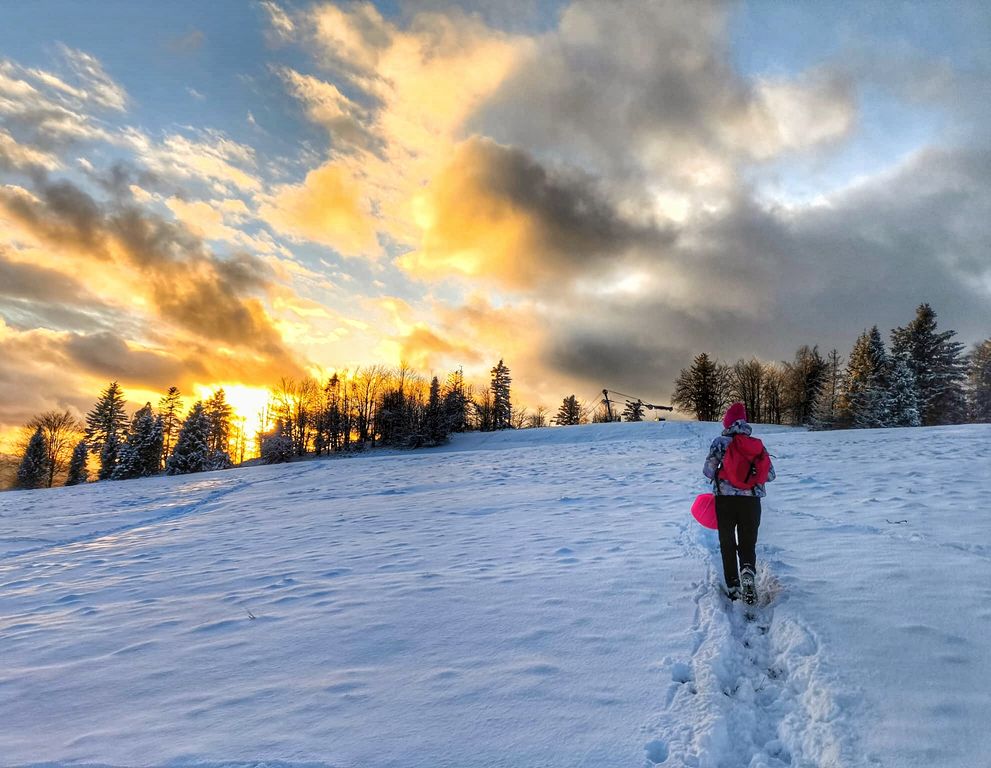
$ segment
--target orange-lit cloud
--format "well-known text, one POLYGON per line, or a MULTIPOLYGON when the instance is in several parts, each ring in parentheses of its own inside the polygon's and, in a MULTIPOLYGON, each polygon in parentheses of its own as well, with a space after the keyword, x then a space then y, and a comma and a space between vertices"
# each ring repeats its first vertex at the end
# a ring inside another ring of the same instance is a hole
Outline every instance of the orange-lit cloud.
POLYGON ((294 238, 314 241, 328 246, 346 255, 377 256, 380 250, 376 239, 374 223, 358 182, 350 172, 338 164, 330 162, 308 173, 303 183, 298 185, 282 185, 259 207, 259 216, 280 232, 294 238))
POLYGON ((469 117, 500 84, 533 43, 527 36, 512 36, 490 28, 474 16, 452 13, 420 12, 404 29, 384 18, 371 3, 356 3, 345 8, 334 4, 321 4, 298 15, 292 27, 324 69, 333 73, 359 95, 355 98, 345 97, 337 84, 287 69, 281 71, 291 93, 305 106, 308 118, 326 128, 331 135, 331 154, 340 166, 349 168, 362 187, 364 197, 374 201, 380 216, 375 226, 399 242, 415 244, 419 233, 414 221, 413 199, 421 186, 447 163, 469 117))
POLYGON ((551 282, 565 285, 577 277, 575 270, 598 269, 620 258, 625 250, 649 239, 661 246, 668 237, 660 231, 625 221, 589 179, 577 174, 553 174, 519 149, 504 147, 485 139, 474 137, 460 145, 448 165, 416 200, 417 222, 423 232, 420 248, 402 257, 398 263, 413 275, 435 278, 458 274, 493 279, 509 287, 536 290, 551 282))

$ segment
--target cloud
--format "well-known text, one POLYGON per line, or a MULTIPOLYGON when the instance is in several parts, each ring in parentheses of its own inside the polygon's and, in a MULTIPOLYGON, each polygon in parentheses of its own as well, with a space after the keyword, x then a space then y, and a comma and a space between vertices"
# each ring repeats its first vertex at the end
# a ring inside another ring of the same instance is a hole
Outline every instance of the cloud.
POLYGON ((271 42, 278 43, 291 40, 295 32, 295 25, 291 18, 281 6, 272 0, 261 0, 260 5, 267 15, 269 23, 269 35, 271 42))
POLYGON ((45 330, 19 332, 8 327, 0 315, 0 357, 5 362, 0 367, 0 429, 12 430, 26 423, 33 416, 46 410, 74 407, 77 413, 83 413, 88 399, 72 400, 72 393, 80 391, 77 387, 81 377, 66 363, 66 358, 57 352, 50 355, 52 333, 45 330))
POLYGON ((127 92, 106 73, 100 61, 88 53, 62 45, 60 49, 82 90, 84 99, 100 107, 120 112, 125 111, 128 101, 127 92))
POLYGON ((511 288, 543 289, 547 284, 568 284, 577 272, 595 272, 604 264, 615 263, 627 250, 641 243, 661 247, 669 241, 668 235, 655 228, 625 221, 589 177, 573 172, 550 172, 522 150, 498 145, 490 140, 474 137, 460 145, 448 165, 433 181, 417 202, 418 223, 424 231, 420 249, 401 258, 399 264, 416 276, 442 277, 458 273, 475 277, 491 278, 511 288))
POLYGON ((213 191, 222 194, 234 192, 259 192, 263 183, 252 173, 256 162, 254 148, 233 140, 221 132, 209 129, 197 130, 193 138, 177 133, 166 135, 160 144, 140 130, 128 127, 122 130, 118 142, 129 148, 146 168, 156 175, 182 181, 200 181, 209 185, 213 191))
POLYGON ((60 151, 74 144, 111 139, 111 134, 98 116, 108 113, 125 113, 129 100, 126 91, 110 77, 98 60, 90 54, 59 44, 59 72, 26 67, 0 57, 0 113, 4 126, 0 140, 0 170, 13 168, 23 170, 36 166, 50 170, 60 165, 55 158, 60 151))
POLYGON ((361 183, 363 196, 374 202, 379 218, 375 225, 397 242, 412 244, 418 235, 409 201, 448 160, 455 145, 465 137, 461 133, 466 119, 498 87, 530 41, 525 36, 512 36, 489 27, 477 17, 456 11, 415 13, 401 26, 383 17, 371 3, 356 3, 343 6, 324 2, 297 14, 293 20, 297 33, 321 71, 321 76, 282 69, 281 73, 291 94, 301 101, 310 120, 326 128, 331 138, 330 157, 361 183))
POLYGON ((368 110, 347 97, 334 85, 313 76, 302 74, 288 67, 277 70, 293 95, 306 106, 308 119, 326 128, 330 136, 334 149, 339 151, 351 148, 370 150, 381 144, 370 125, 370 115, 368 110))
POLYGON ((0 244, 0 315, 17 328, 41 327, 92 331, 103 329, 114 323, 126 328, 127 322, 113 308, 92 294, 79 280, 68 274, 32 263, 33 254, 30 250, 19 253, 0 244))
POLYGON ((11 298, 28 299, 43 302, 74 302, 82 305, 94 303, 85 288, 76 278, 51 269, 12 259, 8 249, 0 244, 0 296, 11 298))
POLYGON ((639 193, 646 187, 679 193, 695 208, 716 205, 738 184, 738 163, 766 159, 839 140, 853 128, 856 114, 855 93, 846 80, 827 72, 806 73, 795 78, 748 82, 732 66, 727 29, 730 8, 719 3, 623 1, 607 4, 578 0, 563 10, 558 27, 541 38, 511 75, 469 121, 469 128, 506 144, 524 147, 539 157, 561 159, 611 181, 617 188, 639 193))
POLYGON ((606 386, 661 399, 694 353, 788 359, 800 343, 847 348, 863 326, 903 324, 924 300, 966 341, 987 337, 989 176, 985 65, 963 74, 950 58, 935 63, 922 51, 903 68, 902 50, 820 61, 809 71, 750 76, 738 68, 730 5, 701 2, 572 2, 555 14, 539 9, 540 30, 527 32, 496 2, 405 4, 387 18, 368 2, 287 6, 262 1, 271 46, 297 42, 311 57, 269 49, 268 71, 329 140, 322 154, 304 142, 293 166, 217 130, 184 127, 153 134, 125 121, 130 98, 92 55, 60 48, 60 65, 41 71, 0 59, 0 172, 0 224, 12 246, 0 263, 4 359, 24 367, 23 387, 65 369, 70 393, 89 391, 114 373, 151 388, 151 380, 197 375, 264 383, 301 367, 290 347, 352 364, 405 359, 439 372, 464 364, 482 379, 500 355, 512 366, 519 400, 555 404, 572 392, 583 397, 606 386), (802 203, 770 203, 760 184, 776 173, 801 174, 839 158, 867 120, 887 119, 863 108, 878 88, 888 100, 903 100, 942 127, 931 148, 919 145, 893 168, 802 203), (76 318, 64 298, 76 280, 89 292, 76 318), (312 243, 367 260, 313 257, 312 243), (106 172, 101 157, 130 156, 106 172))
POLYGON ((304 376, 306 371, 278 360, 222 352, 194 341, 173 349, 151 347, 127 340, 112 331, 98 331, 93 333, 57 332, 46 329, 17 330, 6 325, 0 315, 0 358, 5 362, 0 368, 0 428, 12 429, 25 423, 34 415, 45 410, 69 408, 81 415, 85 415, 109 380, 119 380, 126 394, 139 396, 130 402, 132 409, 142 405, 146 398, 155 398, 174 385, 187 394, 220 381, 240 383, 247 386, 267 387, 281 376, 304 376))
POLYGON ((206 239, 238 242, 241 231, 226 225, 225 220, 224 210, 214 202, 198 201, 186 201, 176 197, 171 197, 164 202, 177 218, 181 222, 196 236, 206 239))
POLYGON ((485 363, 479 350, 475 349, 464 343, 459 343, 443 338, 436 332, 426 327, 418 326, 398 339, 399 345, 398 355, 400 360, 408 362, 414 369, 422 371, 442 370, 446 366, 485 363))
POLYGON ((682 233, 665 268, 682 288, 674 295, 651 290, 637 295, 585 294, 572 310, 560 307, 542 323, 551 330, 542 343, 540 358, 565 377, 651 396, 669 394, 679 370, 689 364, 693 355, 705 351, 729 362, 753 355, 769 360, 788 360, 800 344, 815 344, 847 354, 859 331, 876 323, 884 329, 906 324, 919 304, 928 300, 940 315, 940 327, 957 330, 965 344, 987 337, 987 308, 991 303, 991 262, 986 258, 991 242, 981 222, 991 215, 991 194, 985 181, 991 168, 991 152, 967 150, 927 150, 911 158, 897 169, 839 192, 815 204, 793 209, 765 209, 746 197, 682 233))
POLYGON ((130 282, 131 294, 143 297, 162 318, 200 337, 240 348, 247 347, 288 362, 292 360, 257 296, 264 293, 273 273, 263 260, 242 252, 224 260, 211 252, 202 241, 182 226, 127 202, 113 201, 102 204, 68 181, 38 182, 33 194, 0 188, 0 214, 6 214, 25 235, 35 238, 39 245, 50 247, 89 262, 92 268, 113 271, 122 267, 127 270, 122 277, 130 282))
POLYGON ((206 39, 206 35, 202 30, 196 29, 190 29, 186 34, 170 39, 167 45, 169 49, 175 53, 186 54, 193 53, 201 49, 205 43, 206 39))
POLYGON ((132 348, 125 340, 109 331, 90 334, 69 333, 61 341, 59 350, 74 367, 104 379, 124 381, 144 387, 162 387, 164 382, 188 382, 199 379, 208 373, 202 362, 195 360, 183 360, 167 353, 132 348))
POLYGON ((380 251, 371 214, 358 182, 346 168, 331 162, 309 172, 302 184, 278 186, 259 208, 259 216, 278 231, 291 237, 321 243, 349 256, 363 255, 375 257, 380 251))
POLYGON ((0 171, 30 171, 34 169, 40 169, 48 171, 58 169, 61 163, 54 154, 19 144, 8 132, 0 128, 0 171))
POLYGON ((754 100, 749 113, 750 130, 735 139, 742 144, 737 147, 756 159, 768 159, 785 152, 805 150, 840 140, 850 134, 857 118, 854 88, 851 80, 839 73, 823 72, 807 73, 801 77, 785 80, 760 80, 754 88, 754 100))

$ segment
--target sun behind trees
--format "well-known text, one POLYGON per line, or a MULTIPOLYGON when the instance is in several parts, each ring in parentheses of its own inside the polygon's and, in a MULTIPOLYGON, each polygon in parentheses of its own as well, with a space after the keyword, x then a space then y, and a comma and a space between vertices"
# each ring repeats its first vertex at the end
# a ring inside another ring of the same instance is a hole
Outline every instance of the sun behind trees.
MULTIPOLYGON (((81 425, 69 412, 41 414, 28 425, 21 452, 23 469, 13 484, 20 488, 45 488, 64 476, 65 485, 85 484, 93 476, 100 480, 123 480, 165 473, 171 475, 224 469, 243 462, 251 444, 262 461, 270 463, 377 447, 414 448, 441 445, 452 432, 512 428, 533 420, 524 409, 512 408, 510 369, 501 360, 492 370, 490 386, 475 391, 460 369, 450 373, 443 384, 436 376, 428 380, 405 364, 398 367, 372 366, 336 373, 322 383, 312 378, 283 378, 270 391, 269 402, 260 415, 261 428, 249 436, 222 388, 192 405, 183 417, 183 398, 178 388, 173 386, 159 399, 157 412, 149 401, 128 419, 126 394, 116 380, 107 385, 81 425)), ((540 408, 536 416, 542 426, 544 409, 540 408)))
POLYGON ((682 370, 675 384, 674 404, 682 411, 694 414, 699 420, 714 421, 731 401, 743 401, 752 422, 785 423, 817 429, 924 426, 991 420, 991 338, 975 346, 968 356, 961 343, 954 341, 955 331, 937 331, 936 314, 929 304, 921 304, 910 324, 892 330, 888 347, 876 326, 861 333, 855 342, 845 366, 835 348, 824 358, 816 347, 800 346, 791 362, 771 363, 741 360, 731 366, 714 361, 705 353, 698 355, 690 368, 682 370))

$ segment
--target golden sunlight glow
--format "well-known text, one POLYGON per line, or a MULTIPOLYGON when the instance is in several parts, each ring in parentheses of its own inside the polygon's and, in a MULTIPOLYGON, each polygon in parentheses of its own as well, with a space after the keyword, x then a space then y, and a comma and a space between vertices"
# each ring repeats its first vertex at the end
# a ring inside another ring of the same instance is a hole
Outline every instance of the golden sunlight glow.
POLYGON ((218 383, 209 385, 197 384, 195 388, 195 400, 205 400, 209 398, 218 390, 222 388, 228 402, 234 410, 234 416, 232 422, 232 427, 243 428, 247 437, 249 456, 252 452, 252 447, 255 436, 262 426, 263 413, 270 399, 270 395, 267 389, 236 384, 226 383, 218 383))

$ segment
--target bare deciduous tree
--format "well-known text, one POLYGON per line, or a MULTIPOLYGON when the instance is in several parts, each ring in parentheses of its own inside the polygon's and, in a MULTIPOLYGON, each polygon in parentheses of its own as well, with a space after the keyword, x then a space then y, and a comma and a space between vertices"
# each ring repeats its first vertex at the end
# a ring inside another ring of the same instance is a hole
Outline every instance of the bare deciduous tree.
POLYGON ((760 361, 752 357, 748 362, 741 359, 734 364, 731 370, 731 389, 733 398, 743 403, 746 409, 749 421, 753 423, 761 423, 765 418, 762 409, 763 386, 765 381, 764 367, 760 361))
POLYGON ((36 430, 41 429, 48 456, 48 468, 47 487, 53 487, 55 476, 62 474, 66 469, 74 447, 79 442, 85 426, 74 416, 67 411, 48 411, 32 418, 25 427, 27 440, 36 430))

